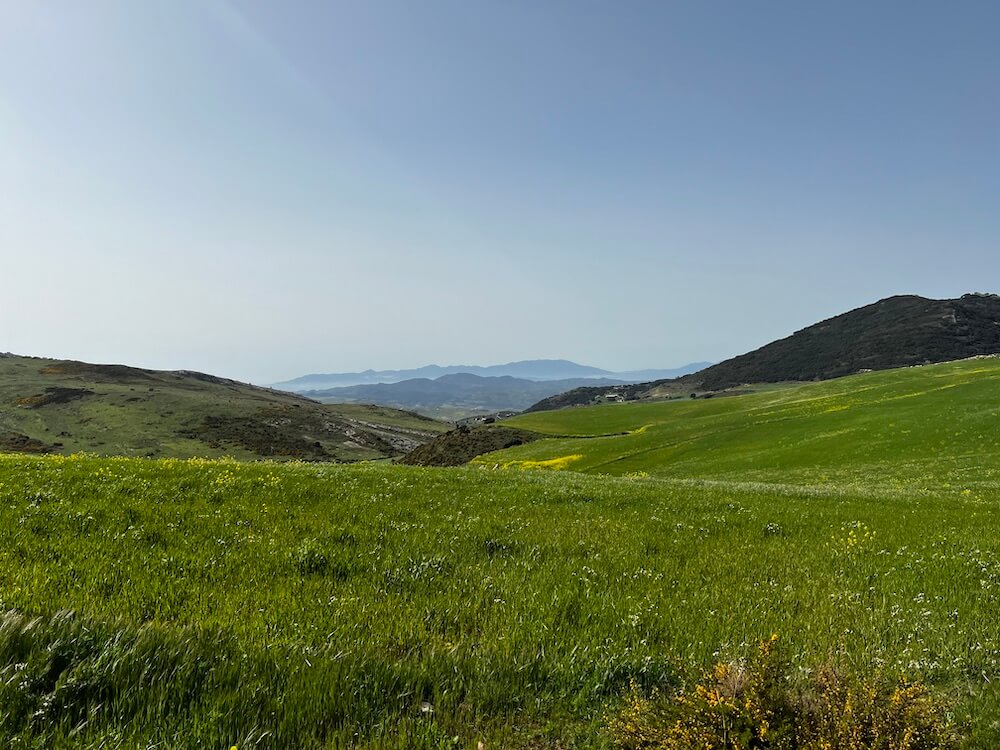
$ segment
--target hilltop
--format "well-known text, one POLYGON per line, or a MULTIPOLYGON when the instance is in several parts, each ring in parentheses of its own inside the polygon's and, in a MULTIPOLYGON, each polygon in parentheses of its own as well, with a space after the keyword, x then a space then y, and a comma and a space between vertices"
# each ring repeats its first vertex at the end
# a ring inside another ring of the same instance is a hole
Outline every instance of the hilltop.
POLYGON ((8 355, 0 358, 0 450, 41 453, 92 452, 96 454, 152 457, 231 456, 244 459, 267 458, 344 461, 383 458, 404 454, 451 426, 413 413, 381 407, 356 405, 324 405, 310 399, 196 372, 147 370, 120 365, 106 365, 8 355))
MULTIPOLYGON (((748 384, 774 383, 831 379, 867 370, 879 370, 964 359, 975 356, 1000 353, 1000 296, 989 294, 968 294, 957 299, 935 300, 913 295, 893 296, 820 322, 752 351, 679 378, 665 379, 628 387, 623 393, 630 400, 720 391, 748 384)), ((591 403, 600 389, 587 388, 564 393, 533 405, 529 412, 591 403)))
POLYGON ((963 359, 979 355, 1000 353, 1000 295, 969 294, 958 299, 934 300, 912 295, 891 297, 818 323, 749 353, 709 367, 690 380, 707 390, 727 388, 742 384, 831 379, 865 370, 880 370, 963 359))

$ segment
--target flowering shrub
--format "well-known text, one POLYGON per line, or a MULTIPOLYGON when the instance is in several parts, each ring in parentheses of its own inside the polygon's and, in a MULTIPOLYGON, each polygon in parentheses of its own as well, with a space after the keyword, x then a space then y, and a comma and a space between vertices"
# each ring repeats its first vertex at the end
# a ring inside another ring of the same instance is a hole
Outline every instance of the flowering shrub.
POLYGON ((847 675, 829 665, 817 671, 805 685, 794 685, 787 664, 776 654, 776 635, 761 644, 755 658, 747 662, 719 663, 691 690, 668 698, 656 692, 645 696, 633 685, 620 712, 612 718, 609 728, 615 745, 626 750, 949 750, 958 746, 958 735, 950 721, 945 704, 923 684, 901 681, 891 686, 847 675))
POLYGON ((883 684, 848 678, 831 667, 824 667, 814 678, 811 691, 805 698, 806 712, 800 734, 802 740, 799 746, 808 750, 938 750, 958 746, 957 733, 949 720, 945 704, 930 691, 926 685, 899 680, 896 684, 883 684))

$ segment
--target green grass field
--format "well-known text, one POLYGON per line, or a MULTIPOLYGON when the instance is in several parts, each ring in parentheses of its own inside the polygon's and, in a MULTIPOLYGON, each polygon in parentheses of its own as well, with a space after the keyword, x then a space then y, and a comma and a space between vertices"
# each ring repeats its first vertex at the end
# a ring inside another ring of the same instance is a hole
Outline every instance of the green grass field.
POLYGON ((607 748, 607 723, 631 682, 668 689, 689 682, 716 660, 743 656, 774 632, 802 675, 835 656, 862 672, 922 679, 952 701, 973 749, 1000 746, 1000 487, 997 483, 998 361, 977 361, 877 374, 729 399, 601 407, 521 416, 517 426, 580 435, 632 434, 544 441, 483 458, 483 465, 509 464, 510 469, 431 469, 375 464, 349 466, 9 455, 0 457, 0 624, 0 745, 15 748, 477 748, 607 748), (577 454, 570 467, 610 476, 512 468, 577 454))
POLYGON ((944 364, 864 374, 826 382, 789 386, 737 397, 611 405, 533 413, 506 420, 503 424, 555 435, 575 435, 581 438, 543 440, 478 459, 482 465, 554 461, 555 466, 581 472, 620 475, 638 471, 661 477, 773 482, 788 484, 899 487, 937 491, 940 487, 959 484, 974 491, 998 488, 1000 471, 1000 358, 984 358, 944 364))

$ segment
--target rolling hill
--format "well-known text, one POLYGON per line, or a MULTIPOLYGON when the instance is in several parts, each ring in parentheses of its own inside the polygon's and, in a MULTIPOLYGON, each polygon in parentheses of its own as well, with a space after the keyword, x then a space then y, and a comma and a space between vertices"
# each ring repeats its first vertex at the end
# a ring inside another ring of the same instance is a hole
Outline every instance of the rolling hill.
POLYGON ((104 455, 161 457, 228 456, 245 459, 270 458, 344 461, 383 458, 404 454, 451 426, 411 413, 380 407, 353 405, 328 406, 298 395, 274 391, 200 373, 155 371, 121 366, 9 356, 0 357, 0 450, 43 453, 91 452, 104 455))
MULTIPOLYGON (((934 300, 912 295, 894 296, 823 321, 755 350, 679 378, 665 379, 629 387, 626 396, 631 399, 655 398, 692 392, 713 392, 750 384, 824 380, 868 370, 884 370, 912 365, 951 361, 975 356, 1000 353, 1000 296, 991 294, 967 294, 958 299, 934 300)), ((533 411, 591 403, 599 390, 591 388, 577 390, 546 399, 529 408, 533 411)))
POLYGON ((844 486, 857 481, 917 489, 946 482, 970 488, 999 486, 1000 480, 1000 357, 981 357, 955 362, 866 373, 817 383, 791 384, 739 397, 635 403, 529 413, 505 421, 503 426, 542 434, 549 437, 476 459, 482 465, 566 469, 589 473, 624 475, 638 472, 660 477, 822 485, 833 480, 844 486))
POLYGON ((951 361, 980 355, 1000 353, 1000 295, 969 294, 958 299, 934 300, 913 295, 895 296, 815 324, 754 351, 708 368, 689 380, 708 390, 716 390, 748 383, 765 383, 830 379, 866 370, 884 370, 912 365, 951 361))

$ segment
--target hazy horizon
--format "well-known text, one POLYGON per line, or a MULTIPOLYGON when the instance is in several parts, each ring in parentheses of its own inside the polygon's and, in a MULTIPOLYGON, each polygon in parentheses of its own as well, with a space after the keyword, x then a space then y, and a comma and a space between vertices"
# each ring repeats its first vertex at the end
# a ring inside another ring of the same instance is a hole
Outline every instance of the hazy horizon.
POLYGON ((834 4, 700 2, 609 4, 590 2, 266 2, 262 0, 109 0, 53 3, 9 3, 0 10, 0 296, 0 351, 165 369, 191 369, 263 384, 312 373, 562 358, 615 371, 670 368, 739 355, 830 316, 897 294, 955 298, 1000 277, 1000 92, 999 7, 992 3, 852 2, 834 4))

